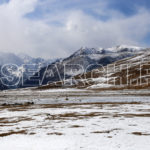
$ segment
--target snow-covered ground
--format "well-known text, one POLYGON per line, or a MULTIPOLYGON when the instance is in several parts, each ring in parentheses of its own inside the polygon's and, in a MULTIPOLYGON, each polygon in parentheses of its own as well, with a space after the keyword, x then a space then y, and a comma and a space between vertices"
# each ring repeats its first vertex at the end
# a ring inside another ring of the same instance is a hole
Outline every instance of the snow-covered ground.
POLYGON ((32 105, 6 105, 0 106, 0 150, 8 150, 12 149, 17 150, 77 150, 81 149, 86 150, 149 150, 150 148, 150 102, 150 97, 92 97, 82 97, 74 99, 70 98, 65 100, 64 98, 58 100, 59 105, 55 100, 55 104, 51 97, 51 99, 39 100, 35 101, 36 104, 32 105), (59 104, 62 102, 64 104, 59 104))

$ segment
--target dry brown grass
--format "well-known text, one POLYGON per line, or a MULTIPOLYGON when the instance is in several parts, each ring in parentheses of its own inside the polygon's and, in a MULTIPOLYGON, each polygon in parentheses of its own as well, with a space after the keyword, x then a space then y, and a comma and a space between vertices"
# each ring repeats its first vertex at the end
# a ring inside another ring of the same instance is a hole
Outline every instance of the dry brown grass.
POLYGON ((73 125, 69 127, 72 128, 76 128, 85 127, 83 126, 77 125, 73 125))
POLYGON ((0 133, 0 137, 11 136, 9 135, 20 134, 27 134, 27 131, 25 130, 16 131, 10 130, 9 132, 5 133, 0 133))
POLYGON ((136 135, 140 136, 144 135, 145 136, 150 136, 150 134, 148 133, 136 132, 135 132, 130 133, 136 135))
MULTIPOLYGON (((53 104, 39 105, 41 109, 42 108, 61 108, 68 107, 72 109, 73 108, 79 108, 83 109, 90 108, 88 109, 93 108, 93 106, 94 106, 98 107, 103 108, 103 105, 110 105, 110 107, 116 107, 120 105, 129 104, 133 105, 138 104, 142 104, 142 102, 96 102, 92 103, 92 102, 90 103, 70 103, 66 104, 68 103, 64 104, 53 104), (86 107, 87 105, 91 105, 87 107, 86 107), (82 107, 83 106, 85 107, 82 107)), ((35 107, 36 108, 38 105, 35 106, 35 107)))
POLYGON ((84 114, 78 113, 72 112, 74 113, 70 113, 58 114, 57 115, 58 118, 65 118, 63 119, 67 118, 71 118, 69 117, 74 118, 82 119, 90 117, 94 117, 102 115, 102 113, 98 112, 93 112, 84 114))
POLYGON ((114 129, 101 131, 94 131, 90 133, 97 133, 101 134, 106 133, 108 134, 114 131, 123 130, 119 128, 116 128, 114 129))
POLYGON ((150 114, 145 113, 147 114, 131 114, 127 113, 129 114, 114 114, 113 117, 123 117, 127 118, 140 117, 150 117, 150 114))
POLYGON ((57 132, 53 132, 51 133, 47 133, 47 135, 59 135, 59 136, 63 135, 63 133, 57 132))
POLYGON ((146 112, 150 112, 150 109, 138 109, 135 111, 146 112))
POLYGON ((71 112, 73 113, 67 112, 69 113, 59 114, 52 114, 54 115, 49 114, 49 116, 45 115, 48 116, 44 119, 47 120, 60 120, 58 121, 64 120, 62 121, 66 120, 70 120, 70 119, 74 120, 81 119, 85 119, 98 116, 109 115, 107 113, 99 112, 84 113, 83 114, 81 113, 71 112))
POLYGON ((35 135, 36 133, 35 132, 31 132, 31 133, 28 134, 30 135, 35 135))
POLYGON ((11 124, 18 123, 24 121, 30 121, 34 120, 34 119, 27 117, 18 117, 17 119, 9 118, 0 118, 0 125, 7 124, 11 124))

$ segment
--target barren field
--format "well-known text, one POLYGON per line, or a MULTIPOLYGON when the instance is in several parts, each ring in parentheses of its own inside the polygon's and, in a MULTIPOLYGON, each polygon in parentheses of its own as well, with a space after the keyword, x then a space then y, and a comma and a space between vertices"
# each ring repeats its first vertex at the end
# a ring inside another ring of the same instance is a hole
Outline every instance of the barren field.
POLYGON ((137 149, 140 150, 150 150, 150 125, 150 104, 149 97, 87 97, 82 96, 74 97, 70 97, 68 95, 63 97, 52 97, 44 99, 21 100, 17 99, 16 101, 12 100, 5 99, 0 101, 1 104, 0 109, 0 149, 5 150, 9 150, 13 148, 15 150, 59 150, 76 150, 80 149, 87 150, 128 150, 126 149, 133 150, 137 149))

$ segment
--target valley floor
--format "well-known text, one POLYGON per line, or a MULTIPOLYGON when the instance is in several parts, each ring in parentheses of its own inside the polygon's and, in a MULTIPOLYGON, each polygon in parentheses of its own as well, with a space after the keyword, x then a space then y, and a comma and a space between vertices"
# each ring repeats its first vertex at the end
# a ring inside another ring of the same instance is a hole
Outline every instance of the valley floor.
POLYGON ((150 150, 150 143, 150 97, 146 96, 130 96, 104 95, 100 96, 92 91, 76 90, 67 89, 67 90, 36 91, 37 92, 29 91, 24 91, 16 92, 18 91, 3 92, 1 93, 0 104, 0 150, 8 150, 12 149, 17 150, 77 150, 81 149, 86 150, 150 150), (35 95, 28 94, 31 92, 35 94, 35 95), (20 98, 26 95, 23 100, 20 98), (16 93, 13 98, 12 93, 16 93), (44 98, 44 92, 46 96, 44 98))

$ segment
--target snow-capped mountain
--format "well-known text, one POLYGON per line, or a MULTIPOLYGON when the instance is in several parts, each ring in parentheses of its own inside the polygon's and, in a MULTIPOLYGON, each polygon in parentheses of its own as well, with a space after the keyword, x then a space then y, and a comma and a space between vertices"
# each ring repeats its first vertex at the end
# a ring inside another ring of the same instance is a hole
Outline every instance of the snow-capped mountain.
POLYGON ((83 55, 90 55, 94 54, 98 54, 102 53, 98 50, 94 48, 81 47, 81 48, 71 55, 70 57, 75 57, 83 55))
POLYGON ((118 45, 118 46, 106 49, 111 52, 138 52, 142 50, 143 49, 145 48, 134 46, 122 45, 118 45))
POLYGON ((70 57, 74 57, 84 55, 92 55, 107 54, 114 53, 119 52, 117 53, 128 52, 139 52, 143 49, 145 48, 134 46, 123 45, 119 45, 114 47, 108 48, 94 48, 82 47, 70 56, 70 57))
POLYGON ((3 66, 1 65, 12 64, 19 65, 19 66, 23 64, 23 60, 19 57, 16 55, 12 53, 10 53, 0 52, 0 65, 3 66))
MULTIPOLYGON (((48 66, 43 68, 37 73, 35 75, 36 77, 39 73, 40 74, 39 81, 40 79, 42 85, 48 84, 53 82, 62 81, 62 80, 70 78, 79 74, 82 74, 86 72, 90 72, 92 70, 100 67, 105 66, 119 60, 129 57, 131 57, 137 54, 142 52, 142 48, 127 46, 129 47, 122 46, 118 46, 115 48, 107 48, 109 49, 99 48, 101 49, 83 47, 78 50, 74 53, 68 57, 60 61, 55 62, 48 66)), ((35 83, 28 80, 25 83, 32 86, 35 83)))
POLYGON ((17 54, 2 52, 0 52, 0 63, 1 67, 3 65, 10 64, 14 64, 18 66, 22 66, 24 64, 39 64, 43 65, 43 66, 51 63, 57 60, 58 59, 44 59, 39 57, 37 58, 32 57, 23 53, 17 54))
MULTIPOLYGON (((122 59, 114 62, 103 67, 100 67, 84 74, 80 74, 76 76, 73 77, 72 80, 69 78, 67 80, 60 82, 60 81, 52 83, 48 85, 42 86, 38 88, 41 89, 45 89, 59 87, 70 87, 84 88, 96 90, 112 90, 133 89, 149 89, 150 87, 150 75, 149 71, 150 67, 150 49, 145 49, 133 56, 122 59)), ((135 93, 130 93, 131 94, 135 95, 133 94, 135 93)))
POLYGON ((18 54, 18 58, 19 56, 23 61, 25 64, 28 63, 30 63, 31 62, 33 58, 30 56, 23 53, 19 53, 21 54, 18 54))
MULTIPOLYGON (((11 53, 7 53, 1 52, 0 55, 0 65, 2 69, 0 70, 1 76, 0 75, 0 80, 5 76, 17 76, 15 77, 20 78, 20 82, 22 82, 21 80, 23 77, 25 81, 29 76, 30 76, 33 75, 32 76, 40 69, 38 68, 44 67, 52 63, 52 62, 58 60, 56 59, 49 59, 45 60, 45 59, 38 57, 40 58, 34 58, 25 54, 18 54, 18 55, 11 53), (30 75, 28 70, 32 70, 32 74, 31 73, 30 75), (17 68, 14 69, 15 65, 17 68)), ((11 87, 10 87, 8 83, 8 87, 10 88, 14 88, 18 87, 16 85, 11 87)), ((17 79, 15 79, 11 82, 14 82, 15 83, 17 79)), ((7 84, 7 80, 5 80, 6 85, 7 84)), ((0 86, 1 87, 2 87, 1 83, 0 86)), ((12 84, 14 83, 10 83, 12 84)), ((2 89, 4 89, 3 87, 2 89)))
MULTIPOLYGON (((150 49, 145 49, 142 53, 138 53, 137 55, 127 58, 120 60, 109 65, 109 67, 107 66, 101 70, 103 68, 99 68, 101 73, 97 76, 93 76, 91 77, 88 73, 86 76, 90 77, 85 79, 91 84, 87 85, 88 90, 89 89, 99 89, 104 90, 108 89, 112 90, 112 89, 116 90, 123 89, 149 89, 150 87, 150 81, 149 79, 150 75, 148 70, 150 69, 150 49)), ((134 96, 134 93, 130 93, 133 94, 134 96)))

